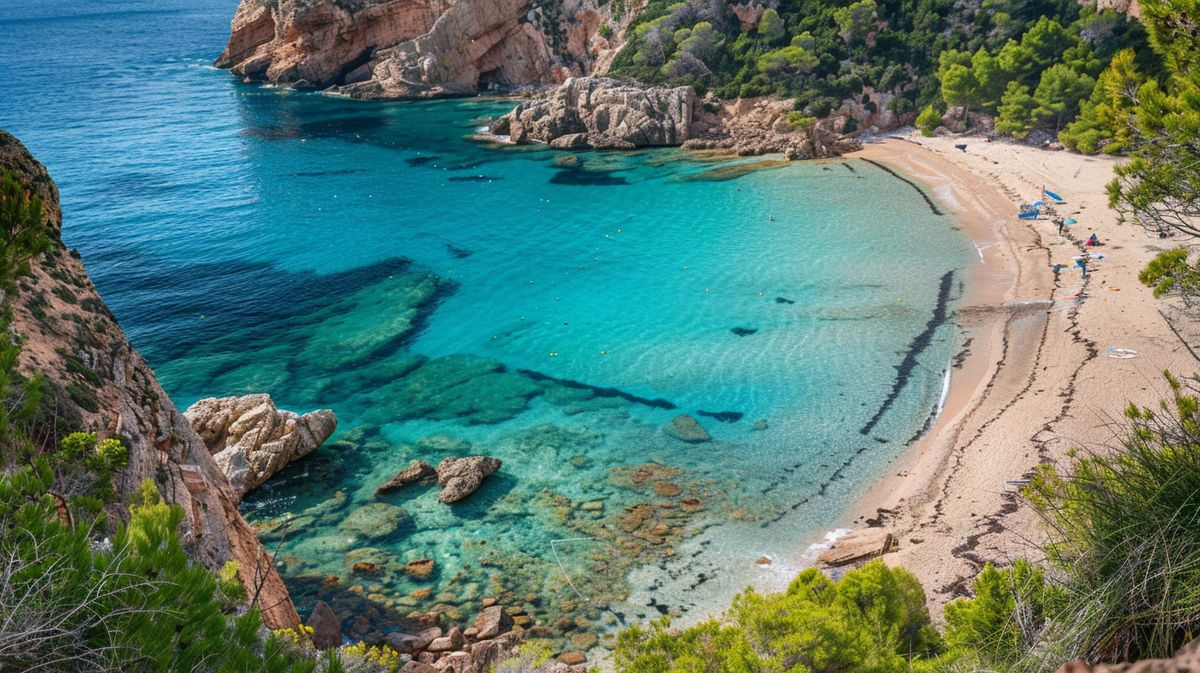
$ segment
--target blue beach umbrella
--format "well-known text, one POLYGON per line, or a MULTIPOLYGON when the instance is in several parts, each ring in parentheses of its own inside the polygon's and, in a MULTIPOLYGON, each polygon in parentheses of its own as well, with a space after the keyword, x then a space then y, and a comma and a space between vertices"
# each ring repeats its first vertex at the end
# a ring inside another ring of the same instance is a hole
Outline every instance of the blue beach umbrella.
POLYGON ((1070 218, 1064 221, 1064 225, 1068 225, 1077 224, 1076 220, 1072 218, 1070 218))

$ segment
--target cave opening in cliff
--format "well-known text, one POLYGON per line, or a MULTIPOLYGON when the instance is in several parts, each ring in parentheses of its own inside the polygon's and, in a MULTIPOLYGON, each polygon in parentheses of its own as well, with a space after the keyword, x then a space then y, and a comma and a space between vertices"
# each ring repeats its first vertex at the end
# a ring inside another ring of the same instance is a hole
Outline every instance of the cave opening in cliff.
POLYGON ((477 84, 478 91, 497 91, 506 89, 511 87, 511 83, 502 73, 501 68, 497 67, 480 73, 477 84))

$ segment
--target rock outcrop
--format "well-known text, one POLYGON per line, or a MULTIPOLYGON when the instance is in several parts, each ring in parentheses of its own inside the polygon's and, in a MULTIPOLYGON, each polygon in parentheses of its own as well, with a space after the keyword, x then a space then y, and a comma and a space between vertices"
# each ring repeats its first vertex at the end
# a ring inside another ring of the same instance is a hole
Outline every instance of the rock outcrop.
MULTIPOLYGON (((252 596, 257 594, 266 624, 273 628, 295 627, 300 621, 281 579, 256 534, 237 511, 237 494, 203 442, 161 388, 153 372, 129 342, 87 275, 79 255, 65 247, 60 238, 61 216, 56 185, 16 138, 0 130, 0 172, 12 171, 20 182, 45 202, 45 223, 53 239, 53 249, 33 262, 30 276, 21 279, 12 295, 4 299, 13 310, 12 330, 24 339, 16 369, 24 376, 42 375, 50 388, 48 403, 62 432, 76 429, 122 439, 128 447, 128 465, 114 481, 115 503, 125 503, 145 479, 152 480, 165 500, 179 505, 185 514, 180 528, 184 545, 194 559, 213 570, 232 560, 238 561, 239 578, 252 596)), ((116 519, 129 516, 121 504, 110 505, 107 513, 116 519)))
POLYGON ((723 102, 716 100, 704 101, 692 130, 693 138, 683 145, 684 149, 703 150, 727 150, 740 156, 755 156, 765 154, 782 153, 789 159, 826 158, 861 149, 859 142, 842 134, 840 130, 845 127, 845 120, 833 117, 810 124, 797 124, 792 118, 793 104, 791 100, 766 97, 723 102))
POLYGON ((292 0, 242 0, 231 23, 231 38, 215 64, 245 78, 303 87, 330 88, 354 97, 386 99, 425 98, 477 93, 481 91, 560 82, 572 75, 589 74, 609 61, 616 49, 601 33, 619 29, 619 20, 612 17, 610 4, 601 0, 565 0, 553 3, 522 0, 292 0))
POLYGON ((689 140, 697 103, 696 94, 691 87, 668 88, 625 84, 609 78, 571 78, 546 97, 523 102, 493 125, 492 132, 498 135, 508 135, 514 143, 544 142, 560 148, 628 149, 651 146, 678 146, 689 140))
POLYGON ((793 160, 835 156, 862 148, 859 143, 835 130, 845 126, 847 117, 834 117, 815 124, 796 124, 790 117, 793 101, 773 98, 744 99, 731 102, 698 99, 691 87, 642 86, 604 78, 573 78, 542 97, 523 102, 491 125, 490 133, 518 144, 542 142, 559 149, 626 149, 655 146, 681 146, 687 149, 724 151, 741 156, 781 153, 793 160))
POLYGON ((285 466, 315 451, 336 429, 336 419, 332 410, 322 409, 301 415, 290 411, 277 409, 269 394, 202 399, 187 409, 184 414, 191 426, 199 435, 229 480, 239 498, 260 486, 285 466))
POLYGON ((501 465, 500 459, 484 456, 449 457, 440 462, 436 470, 438 484, 441 489, 438 495, 439 501, 447 504, 461 501, 476 491, 482 484, 484 479, 498 470, 501 465))
POLYGON ((375 493, 376 496, 397 490, 407 485, 417 483, 431 483, 436 481, 437 474, 434 468, 424 461, 416 460, 386 483, 378 488, 375 493))

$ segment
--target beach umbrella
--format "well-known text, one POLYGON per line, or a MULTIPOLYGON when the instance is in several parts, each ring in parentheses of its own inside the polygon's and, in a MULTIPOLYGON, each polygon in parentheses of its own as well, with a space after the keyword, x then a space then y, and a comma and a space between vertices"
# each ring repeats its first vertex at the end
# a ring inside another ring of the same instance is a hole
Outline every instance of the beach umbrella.
POLYGON ((1077 224, 1077 220, 1073 219, 1074 218, 1070 218, 1066 220, 1065 219, 1064 224, 1067 225, 1077 224))
POLYGON ((1046 204, 1041 200, 1036 200, 1038 201, 1034 201, 1032 205, 1035 207, 1040 207, 1046 204))

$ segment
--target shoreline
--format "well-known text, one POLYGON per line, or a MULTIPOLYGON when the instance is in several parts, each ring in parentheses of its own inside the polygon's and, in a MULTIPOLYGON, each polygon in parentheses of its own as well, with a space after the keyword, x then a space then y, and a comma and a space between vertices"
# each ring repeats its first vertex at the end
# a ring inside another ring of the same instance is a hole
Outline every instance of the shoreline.
POLYGON ((1105 188, 1116 160, 978 139, 925 138, 911 133, 867 143, 861 151, 846 155, 878 162, 915 181, 956 220, 975 245, 982 262, 969 270, 953 321, 964 331, 964 351, 952 361, 950 387, 941 411, 927 431, 887 466, 886 473, 863 487, 863 495, 846 514, 844 529, 882 528, 896 537, 899 547, 882 557, 889 565, 906 567, 922 581, 936 622, 945 603, 968 592, 971 580, 986 561, 1004 565, 1020 557, 1037 558, 1038 521, 1006 485, 1042 463, 1060 461, 1071 447, 1099 448, 1112 438, 1110 423, 1119 418, 1126 403, 1153 404, 1162 392, 1161 371, 1191 373, 1198 365, 1157 309, 1164 305, 1137 281, 1137 273, 1158 251, 1180 245, 1182 241, 1151 239, 1136 225, 1120 225, 1108 207, 1105 188), (1015 218, 1019 202, 1036 199, 1042 184, 1067 198, 1058 216, 1080 220, 1061 237, 1048 219, 1025 221, 1015 218), (1083 279, 1074 267, 1063 269, 1056 279, 1050 267, 1086 250, 1081 244, 1092 231, 1100 237, 1106 257, 1083 279), (1104 356, 1110 346, 1137 349, 1137 359, 1117 360, 1104 356), (967 140, 967 152, 957 151, 952 144, 967 140))

